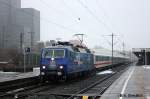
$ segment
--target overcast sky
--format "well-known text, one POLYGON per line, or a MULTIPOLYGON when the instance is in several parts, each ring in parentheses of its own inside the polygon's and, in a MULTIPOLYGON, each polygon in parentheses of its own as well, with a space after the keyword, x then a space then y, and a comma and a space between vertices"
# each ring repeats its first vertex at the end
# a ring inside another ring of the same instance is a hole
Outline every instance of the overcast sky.
POLYGON ((150 47, 150 0, 22 0, 22 7, 31 7, 36 9, 40 11, 41 13, 41 40, 48 40, 52 39, 61 38, 64 40, 74 39, 73 34, 78 33, 82 33, 86 34, 85 40, 88 46, 91 47, 98 46, 102 46, 107 48, 111 48, 110 43, 111 41, 111 37, 104 35, 110 35, 112 32, 117 35, 115 38, 115 49, 121 50, 122 46, 122 42, 125 42, 126 48, 126 49, 131 48, 135 48, 150 47))

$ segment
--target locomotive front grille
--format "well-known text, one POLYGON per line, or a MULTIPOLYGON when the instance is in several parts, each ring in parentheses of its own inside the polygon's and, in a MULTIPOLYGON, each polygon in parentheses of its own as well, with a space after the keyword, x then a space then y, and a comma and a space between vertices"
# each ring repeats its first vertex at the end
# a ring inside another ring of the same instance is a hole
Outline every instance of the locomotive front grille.
POLYGON ((46 72, 45 70, 45 75, 49 76, 50 75, 59 75, 60 76, 64 74, 60 71, 54 70, 47 70, 46 72))
POLYGON ((57 70, 49 70, 45 72, 47 73, 45 74, 50 75, 56 75, 57 74, 57 70))
POLYGON ((51 61, 49 65, 48 64, 48 69, 57 70, 57 66, 55 61, 53 61, 55 60, 51 61))

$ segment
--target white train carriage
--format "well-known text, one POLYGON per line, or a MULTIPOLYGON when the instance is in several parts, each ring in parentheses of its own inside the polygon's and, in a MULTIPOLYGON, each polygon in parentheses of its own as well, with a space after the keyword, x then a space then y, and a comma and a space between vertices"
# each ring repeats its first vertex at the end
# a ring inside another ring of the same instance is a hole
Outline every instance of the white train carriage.
MULTIPOLYGON (((94 64, 96 68, 101 68, 112 65, 112 54, 111 50, 103 49, 93 49, 94 55, 94 64)), ((131 57, 127 54, 124 54, 117 51, 114 51, 113 54, 113 64, 117 64, 124 63, 131 61, 130 58, 131 57)))

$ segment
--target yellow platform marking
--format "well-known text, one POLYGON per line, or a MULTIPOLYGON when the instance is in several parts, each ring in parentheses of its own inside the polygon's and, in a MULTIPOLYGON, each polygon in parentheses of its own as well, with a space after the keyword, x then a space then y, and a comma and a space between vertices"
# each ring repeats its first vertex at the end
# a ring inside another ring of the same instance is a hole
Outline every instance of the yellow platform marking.
POLYGON ((88 96, 83 96, 82 99, 88 99, 88 96))

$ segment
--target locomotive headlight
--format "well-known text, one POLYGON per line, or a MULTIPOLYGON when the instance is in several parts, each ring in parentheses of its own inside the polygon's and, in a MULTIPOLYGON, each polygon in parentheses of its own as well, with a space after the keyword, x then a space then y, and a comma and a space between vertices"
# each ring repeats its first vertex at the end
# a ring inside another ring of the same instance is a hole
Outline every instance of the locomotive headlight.
POLYGON ((52 61, 54 61, 54 58, 51 58, 52 61))
POLYGON ((58 67, 61 69, 63 69, 63 66, 58 67))
POLYGON ((57 75, 60 76, 62 75, 62 72, 57 72, 57 75))
POLYGON ((45 75, 45 73, 43 72, 41 72, 41 75, 45 75))
POLYGON ((47 66, 42 66, 43 69, 47 68, 45 67, 47 66))

